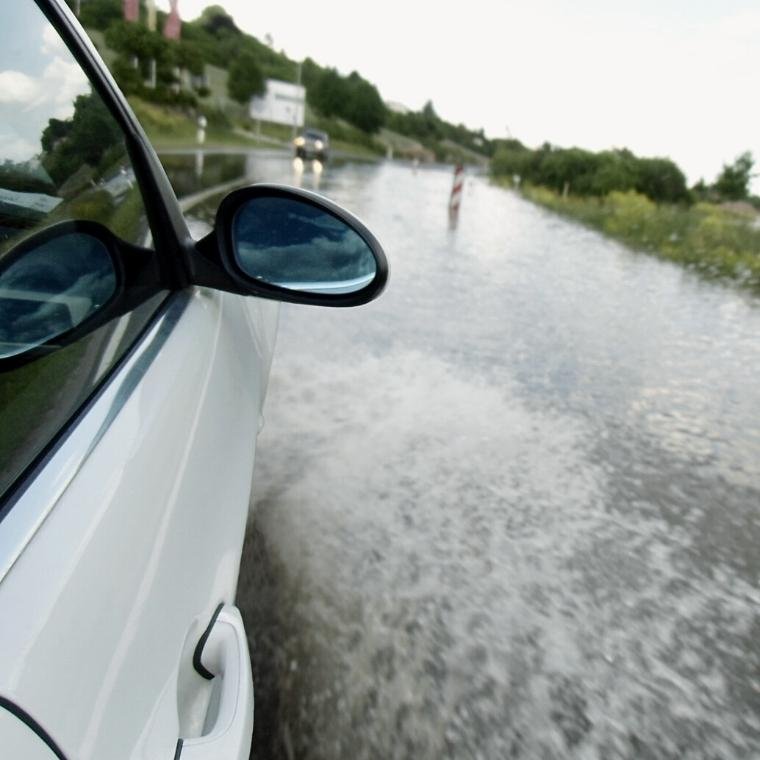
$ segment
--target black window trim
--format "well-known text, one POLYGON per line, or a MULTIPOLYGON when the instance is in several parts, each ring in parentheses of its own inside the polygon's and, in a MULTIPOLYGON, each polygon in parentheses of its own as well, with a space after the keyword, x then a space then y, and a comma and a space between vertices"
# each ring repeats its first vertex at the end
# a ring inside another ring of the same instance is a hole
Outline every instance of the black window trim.
POLYGON ((127 149, 141 192, 154 244, 165 279, 173 289, 142 327, 132 344, 104 375, 88 395, 0 497, 0 524, 23 495, 31 482, 35 479, 141 345, 146 336, 167 313, 179 294, 177 290, 188 287, 187 258, 195 246, 173 189, 150 142, 102 60, 64 0, 33 0, 60 36, 123 132, 127 149))
POLYGON ((127 149, 143 199, 154 244, 161 263, 162 273, 172 289, 184 288, 190 284, 188 260, 194 249, 194 244, 173 189, 155 151, 127 102, 93 44, 64 0, 33 0, 58 33, 123 132, 127 149))

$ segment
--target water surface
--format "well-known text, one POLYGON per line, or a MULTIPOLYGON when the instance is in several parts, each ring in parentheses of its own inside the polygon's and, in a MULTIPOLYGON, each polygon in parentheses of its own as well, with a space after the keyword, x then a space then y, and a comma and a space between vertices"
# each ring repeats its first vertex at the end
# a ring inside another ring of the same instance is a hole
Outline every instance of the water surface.
POLYGON ((294 174, 289 156, 252 156, 245 176, 315 186, 362 217, 384 245, 392 264, 391 282, 381 300, 356 310, 333 310, 285 305, 256 465, 253 523, 249 531, 238 598, 249 630, 256 684, 255 758, 734 758, 760 755, 759 551, 760 535, 760 309, 754 297, 646 255, 634 252, 473 177, 467 180, 458 227, 450 230, 445 211, 452 173, 391 164, 340 166, 294 174))

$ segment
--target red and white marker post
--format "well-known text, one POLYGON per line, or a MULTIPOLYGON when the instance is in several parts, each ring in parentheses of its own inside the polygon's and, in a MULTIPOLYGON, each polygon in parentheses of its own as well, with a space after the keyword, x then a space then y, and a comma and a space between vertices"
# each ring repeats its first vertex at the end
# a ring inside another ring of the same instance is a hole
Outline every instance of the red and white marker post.
POLYGON ((449 204, 449 214, 452 219, 456 219, 460 209, 464 180, 464 168, 462 164, 457 164, 455 168, 453 184, 449 204))

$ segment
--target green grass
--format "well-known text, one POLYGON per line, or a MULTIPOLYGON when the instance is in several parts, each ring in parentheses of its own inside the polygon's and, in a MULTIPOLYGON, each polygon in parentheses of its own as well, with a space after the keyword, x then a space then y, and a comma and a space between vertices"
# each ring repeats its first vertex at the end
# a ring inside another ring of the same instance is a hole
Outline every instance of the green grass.
MULTIPOLYGON (((197 147, 197 124, 194 118, 182 111, 148 102, 136 97, 131 97, 129 101, 137 117, 155 147, 197 147)), ((257 144, 255 140, 248 139, 234 132, 232 126, 211 122, 207 128, 205 146, 249 146, 257 144)))
POLYGON ((331 139, 331 150, 336 151, 348 155, 352 157, 376 160, 383 154, 377 149, 338 139, 334 140, 331 139))
POLYGON ((643 195, 633 192, 614 192, 601 199, 586 197, 562 196, 543 187, 524 187, 521 191, 524 197, 564 216, 577 220, 618 240, 633 248, 682 264, 706 276, 730 279, 760 292, 760 229, 752 224, 755 218, 711 203, 698 203, 691 206, 656 204, 643 195))

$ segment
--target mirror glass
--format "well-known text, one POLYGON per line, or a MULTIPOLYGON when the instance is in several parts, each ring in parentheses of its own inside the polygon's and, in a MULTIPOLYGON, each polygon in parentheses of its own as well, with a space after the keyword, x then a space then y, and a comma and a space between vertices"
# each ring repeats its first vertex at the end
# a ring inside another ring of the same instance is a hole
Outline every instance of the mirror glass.
POLYGON ((78 232, 64 233, 30 248, 26 243, 22 252, 12 250, 0 260, 0 358, 7 358, 22 353, 62 335, 83 322, 109 301, 116 291, 117 280, 111 256, 103 243, 89 234, 78 232))
POLYGON ((291 198, 263 196, 246 201, 236 213, 233 224, 233 248, 238 265, 250 277, 294 291, 324 294, 345 294, 359 291, 374 279, 376 272, 375 258, 369 246, 350 226, 332 214, 307 202, 291 198))

